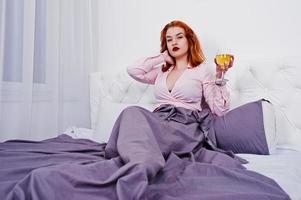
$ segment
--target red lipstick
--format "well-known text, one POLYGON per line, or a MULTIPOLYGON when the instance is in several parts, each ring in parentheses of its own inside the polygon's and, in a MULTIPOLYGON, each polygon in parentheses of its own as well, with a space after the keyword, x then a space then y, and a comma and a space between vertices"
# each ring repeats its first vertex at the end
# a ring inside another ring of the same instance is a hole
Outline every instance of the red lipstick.
POLYGON ((180 49, 177 47, 173 47, 173 49, 171 50, 176 51, 180 49))

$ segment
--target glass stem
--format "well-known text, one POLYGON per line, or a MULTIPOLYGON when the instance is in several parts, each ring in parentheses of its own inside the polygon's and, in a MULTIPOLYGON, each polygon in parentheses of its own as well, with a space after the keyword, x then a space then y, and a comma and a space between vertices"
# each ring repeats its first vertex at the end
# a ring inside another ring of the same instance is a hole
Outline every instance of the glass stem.
POLYGON ((221 77, 221 81, 224 82, 224 71, 222 71, 221 77))

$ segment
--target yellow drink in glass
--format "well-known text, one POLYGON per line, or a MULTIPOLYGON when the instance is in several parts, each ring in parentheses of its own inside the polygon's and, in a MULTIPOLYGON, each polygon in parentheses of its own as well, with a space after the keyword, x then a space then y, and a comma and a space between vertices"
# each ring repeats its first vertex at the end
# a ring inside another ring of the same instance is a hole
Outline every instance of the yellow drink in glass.
POLYGON ((216 60, 217 64, 221 66, 222 68, 223 69, 225 65, 229 65, 229 64, 231 60, 231 55, 229 54, 219 54, 217 55, 216 56, 216 60))
POLYGON ((223 53, 218 53, 215 57, 216 62, 222 71, 221 76, 221 78, 217 79, 216 82, 218 85, 224 85, 227 80, 225 78, 224 80, 224 75, 226 68, 225 70, 225 66, 229 66, 230 62, 231 62, 232 56, 231 54, 223 53))

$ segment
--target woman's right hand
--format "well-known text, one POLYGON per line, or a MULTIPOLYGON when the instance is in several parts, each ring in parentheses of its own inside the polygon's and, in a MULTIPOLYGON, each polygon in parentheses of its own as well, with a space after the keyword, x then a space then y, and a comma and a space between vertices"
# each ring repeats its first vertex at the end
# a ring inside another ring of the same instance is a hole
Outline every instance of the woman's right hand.
POLYGON ((168 63, 172 65, 174 64, 174 62, 173 58, 169 55, 168 50, 165 50, 162 54, 166 63, 168 63))

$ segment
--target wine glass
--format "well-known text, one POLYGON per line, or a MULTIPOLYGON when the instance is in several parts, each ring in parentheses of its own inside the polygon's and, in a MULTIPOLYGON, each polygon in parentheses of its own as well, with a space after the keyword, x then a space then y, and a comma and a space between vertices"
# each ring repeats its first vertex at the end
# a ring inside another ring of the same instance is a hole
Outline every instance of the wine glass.
POLYGON ((233 55, 229 52, 231 51, 219 50, 218 50, 217 54, 216 52, 215 61, 216 63, 221 70, 221 74, 222 73, 220 78, 217 78, 216 83, 216 84, 220 85, 224 85, 228 80, 224 78, 225 71, 227 70, 226 67, 229 66, 230 63, 233 59, 233 55))

